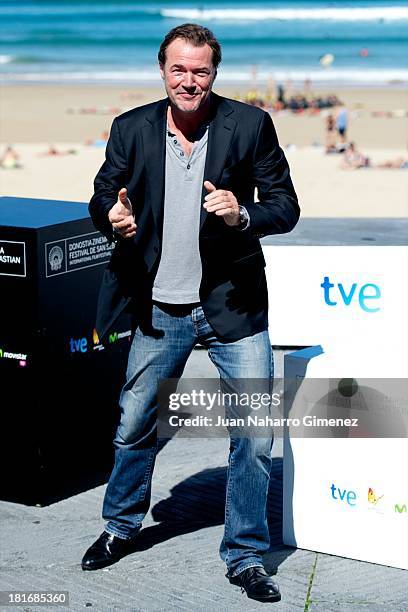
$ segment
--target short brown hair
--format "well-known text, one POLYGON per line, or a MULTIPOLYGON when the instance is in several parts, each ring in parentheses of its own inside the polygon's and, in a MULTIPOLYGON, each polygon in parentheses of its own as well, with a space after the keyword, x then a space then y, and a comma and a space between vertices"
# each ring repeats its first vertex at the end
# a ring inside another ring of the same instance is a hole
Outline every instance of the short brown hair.
POLYGON ((194 46, 200 47, 206 44, 212 49, 212 64, 216 70, 221 61, 221 47, 218 41, 210 30, 198 24, 193 24, 187 23, 176 27, 169 31, 161 43, 158 55, 159 64, 164 65, 166 60, 166 49, 176 38, 181 38, 189 42, 194 46))

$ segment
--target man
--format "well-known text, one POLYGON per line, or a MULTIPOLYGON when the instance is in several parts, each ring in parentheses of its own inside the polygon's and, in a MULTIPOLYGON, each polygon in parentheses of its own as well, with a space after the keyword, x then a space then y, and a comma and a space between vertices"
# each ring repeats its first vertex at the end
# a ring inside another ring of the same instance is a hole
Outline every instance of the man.
POLYGON ((340 144, 339 151, 342 152, 345 150, 346 146, 347 133, 348 119, 348 114, 347 110, 344 106, 340 106, 337 112, 336 117, 336 127, 340 140, 340 144))
MULTIPOLYGON (((103 568, 124 556, 137 536, 150 503, 151 480, 157 448, 156 409, 158 379, 180 377, 194 345, 199 342, 207 348, 223 379, 257 378, 270 379, 273 375, 272 353, 267 328, 267 292, 260 236, 291 231, 299 218, 299 209, 286 162, 269 115, 261 110, 213 94, 212 88, 222 54, 219 44, 210 31, 196 24, 185 24, 170 31, 160 46, 159 63, 168 98, 130 111, 114 120, 107 146, 106 159, 97 176, 90 211, 96 228, 117 242, 103 280, 99 302, 97 327, 99 336, 104 337, 115 319, 126 308, 132 311, 135 329, 128 360, 126 379, 120 398, 121 417, 115 439, 115 465, 106 490, 103 508, 106 529, 86 553, 81 566, 86 570, 103 568), (254 188, 258 189, 259 202, 254 201, 254 188)), ((269 547, 266 504, 271 464, 272 437, 231 438, 224 535, 219 554, 227 564, 229 582, 243 587, 249 597, 263 601, 279 601, 279 589, 263 568, 262 555, 269 547)))

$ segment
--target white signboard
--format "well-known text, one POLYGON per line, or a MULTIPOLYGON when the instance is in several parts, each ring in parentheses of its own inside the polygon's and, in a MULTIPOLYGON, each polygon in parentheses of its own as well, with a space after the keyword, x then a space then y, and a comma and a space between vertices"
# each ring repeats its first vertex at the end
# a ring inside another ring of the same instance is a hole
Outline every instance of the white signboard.
MULTIPOLYGON (((408 248, 392 246, 366 247, 309 247, 305 246, 281 247, 266 246, 264 250, 270 301, 269 321, 271 344, 285 346, 317 346, 317 350, 299 351, 285 357, 285 377, 326 379, 353 378, 358 382, 361 377, 371 380, 375 388, 375 380, 406 378, 408 374, 408 248)), ((289 428, 284 438, 284 542, 292 546, 408 569, 408 443, 405 437, 353 437, 327 437, 302 438, 289 428)), ((306 409, 313 412, 313 406, 298 394, 288 416, 301 418, 306 409)), ((396 402, 381 405, 386 423, 390 422, 396 402)), ((369 411, 373 409, 373 401, 368 401, 365 406, 369 411)), ((402 403, 406 419, 407 398, 402 403)))
MULTIPOLYGON (((407 340, 408 336, 408 247, 398 246, 361 247, 307 246, 265 246, 264 251, 269 293, 269 320, 271 344, 282 346, 303 346, 320 345, 332 361, 337 359, 337 371, 341 364, 345 369, 347 360, 354 369, 353 375, 363 376, 402 377, 408 374, 407 340)), ((340 376, 349 374, 335 373, 340 376)))
MULTIPOLYGON (((408 569, 408 442, 407 397, 406 388, 396 377, 360 379, 363 371, 365 376, 370 376, 370 370, 379 372, 384 369, 384 358, 390 362, 389 372, 399 371, 402 349, 397 356, 391 351, 383 355, 377 350, 371 360, 365 344, 343 347, 340 334, 337 348, 334 343, 323 353, 309 349, 294 352, 285 357, 285 376, 287 384, 294 379, 300 388, 285 416, 308 423, 311 415, 357 417, 364 437, 357 437, 351 425, 348 429, 346 437, 339 437, 335 427, 323 437, 300 438, 293 425, 285 430, 284 445, 283 489, 284 493, 283 520, 284 542, 289 545, 346 557, 408 569), (361 393, 360 410, 349 410, 337 379, 349 376, 348 389, 357 389, 354 394, 361 393), (335 382, 336 394, 321 393, 322 383, 316 384, 318 378, 332 388, 335 382), (320 391, 315 398, 310 389, 320 391), (301 391, 307 381, 307 393, 301 391), (383 365, 379 369, 376 359, 383 365)), ((354 425, 355 418, 350 418, 348 424, 354 425)), ((404 352, 408 346, 403 342, 404 352)))
POLYGON ((297 547, 401 568, 408 569, 408 453, 407 439, 310 439, 292 438, 285 441, 284 460, 284 516, 283 539, 286 544, 297 547))

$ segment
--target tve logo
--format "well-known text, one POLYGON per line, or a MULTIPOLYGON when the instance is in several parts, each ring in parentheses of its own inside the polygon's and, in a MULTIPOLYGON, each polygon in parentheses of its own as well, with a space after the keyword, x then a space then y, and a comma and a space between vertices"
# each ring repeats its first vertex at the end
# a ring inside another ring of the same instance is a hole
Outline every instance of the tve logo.
POLYGON ((346 288, 340 281, 336 284, 331 282, 329 276, 325 276, 321 286, 323 290, 324 298, 325 303, 329 306, 336 306, 343 301, 344 306, 349 306, 353 303, 357 302, 362 310, 369 313, 379 312, 380 308, 377 303, 372 301, 381 299, 381 291, 379 286, 373 283, 366 283, 358 288, 357 283, 353 283, 346 288))
POLYGON ((88 343, 86 338, 76 339, 71 338, 69 342, 70 350, 71 353, 73 353, 79 352, 83 353, 87 352, 88 348, 88 343))
POLYGON ((334 484, 330 486, 332 499, 345 503, 346 503, 350 506, 356 506, 357 494, 354 490, 347 490, 346 488, 342 489, 338 487, 334 484))

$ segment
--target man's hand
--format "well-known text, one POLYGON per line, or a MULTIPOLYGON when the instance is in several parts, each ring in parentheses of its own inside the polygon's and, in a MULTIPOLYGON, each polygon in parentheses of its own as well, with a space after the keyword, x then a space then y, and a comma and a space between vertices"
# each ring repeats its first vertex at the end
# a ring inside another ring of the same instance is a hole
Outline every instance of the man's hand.
POLYGON ((113 228, 124 238, 131 238, 136 235, 136 226, 131 203, 127 196, 127 188, 122 188, 118 194, 118 199, 115 205, 110 210, 108 216, 113 228))
POLYGON ((230 191, 218 189, 209 181, 205 181, 204 186, 209 193, 205 198, 204 208, 209 212, 213 212, 218 216, 222 216, 226 224, 230 226, 236 226, 240 225, 240 212, 237 200, 233 193, 230 191))

